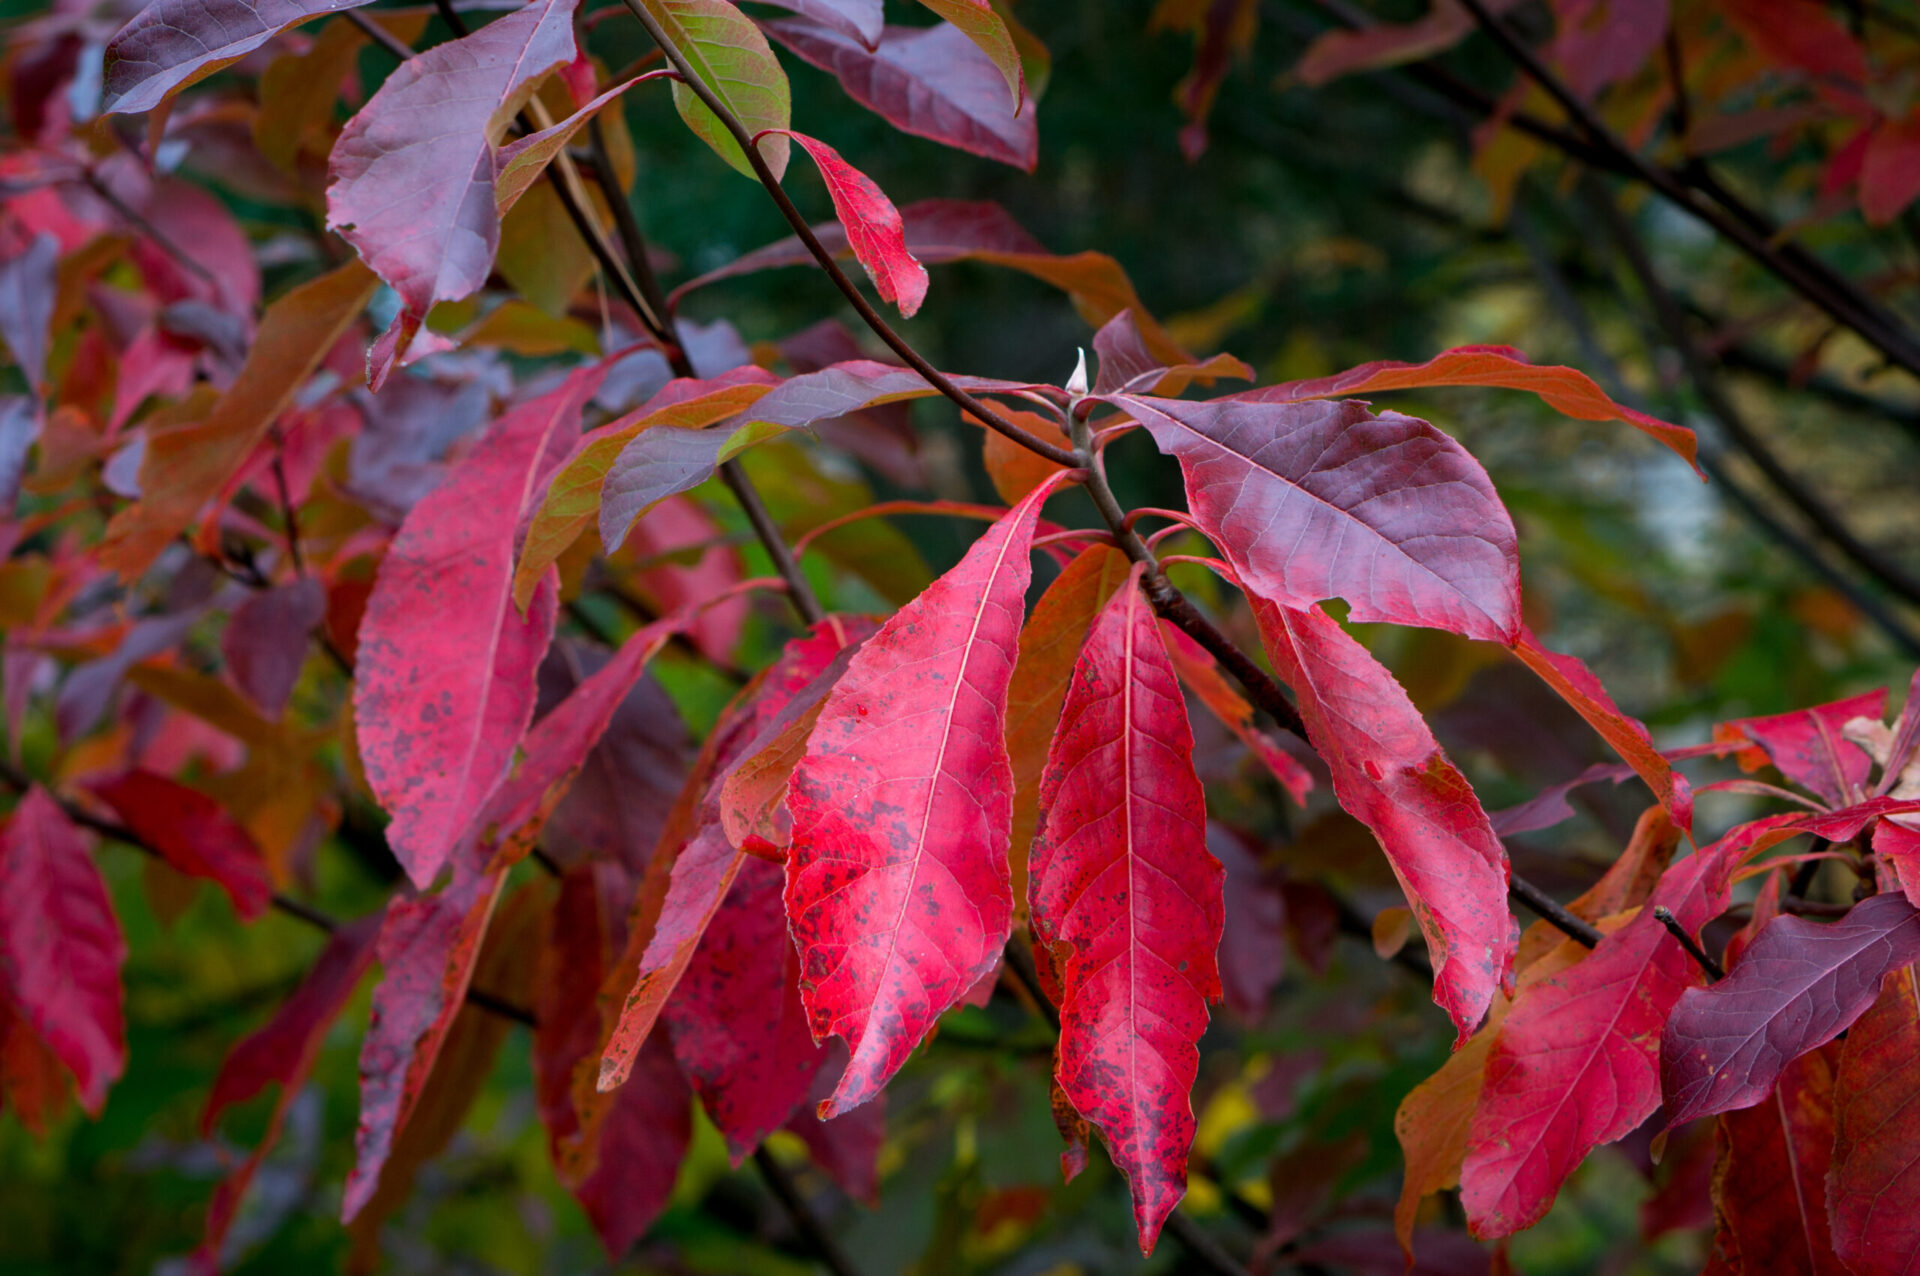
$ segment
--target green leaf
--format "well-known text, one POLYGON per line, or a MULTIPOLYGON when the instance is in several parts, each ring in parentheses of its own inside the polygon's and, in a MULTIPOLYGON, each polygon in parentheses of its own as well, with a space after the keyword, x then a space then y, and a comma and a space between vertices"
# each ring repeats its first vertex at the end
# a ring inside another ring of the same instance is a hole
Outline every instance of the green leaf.
MULTIPOLYGON (((751 134, 790 127, 790 94, 787 79, 757 25, 724 0, 640 0, 702 82, 726 105, 751 134)), ((688 85, 675 81, 672 89, 675 105, 688 126, 734 168, 749 178, 757 177, 734 137, 688 85)), ((761 154, 776 179, 783 175, 789 152, 788 139, 777 135, 761 142, 761 154)))

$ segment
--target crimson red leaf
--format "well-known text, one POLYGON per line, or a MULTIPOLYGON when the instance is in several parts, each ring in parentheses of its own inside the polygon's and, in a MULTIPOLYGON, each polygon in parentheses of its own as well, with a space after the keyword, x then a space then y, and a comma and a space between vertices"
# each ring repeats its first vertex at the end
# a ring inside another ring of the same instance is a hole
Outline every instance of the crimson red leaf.
POLYGON ((45 790, 36 785, 28 789, 0 831, 0 991, 55 1057, 73 1074, 82 1105, 97 1115, 109 1088, 125 1068, 126 1046, 120 969, 127 950, 103 882, 78 829, 45 790))
POLYGON ((1171 622, 1162 621, 1161 630, 1182 683, 1216 718, 1240 739, 1281 785, 1298 806, 1304 807, 1314 784, 1312 774, 1281 745, 1274 735, 1258 726, 1253 707, 1228 681, 1211 653, 1171 622))
POLYGON ((1108 400, 1143 424, 1161 450, 1179 458, 1194 518, 1223 551, 1247 590, 1284 607, 1305 607, 1336 596, 1349 601, 1352 619, 1434 627, 1488 640, 1511 642, 1520 627, 1518 558, 1514 528, 1483 469, 1459 444, 1424 421, 1394 413, 1377 416, 1358 402, 1252 403, 1224 400, 1193 402, 1118 394, 1108 400))
POLYGON ((785 135, 800 143, 819 167, 849 244, 884 300, 896 303, 903 317, 911 317, 923 302, 929 285, 925 269, 907 249, 900 212, 875 182, 843 159, 831 146, 800 133, 785 129, 785 135))
POLYGON ((409 513, 382 564, 361 625, 356 666, 355 717, 361 755, 370 787, 394 817, 387 834, 394 853, 417 887, 430 885, 460 833, 501 783, 535 705, 537 667, 552 635, 556 601, 551 584, 540 590, 524 619, 515 611, 511 597, 516 527, 555 431, 572 431, 601 377, 599 366, 578 371, 557 389, 508 413, 445 481, 409 513))
POLYGON ((828 1053, 813 1040, 799 993, 799 969, 783 906, 784 873, 779 865, 760 859, 742 861, 731 889, 707 929, 665 1012, 675 1055, 723 1137, 736 1167, 775 1129, 786 1123, 806 1096, 828 1053))
POLYGON ((666 1040, 654 1039, 641 1050, 630 1078, 615 1097, 600 1130, 599 1160, 590 1174, 573 1190, 610 1257, 618 1260, 647 1230, 671 1197, 677 1174, 692 1141, 691 1093, 666 1040))
POLYGON ((374 992, 371 1024, 362 1045, 360 1064, 362 1099, 356 1142, 356 1159, 343 1192, 342 1220, 350 1223, 373 1196, 394 1141, 412 1114, 465 997, 480 946, 505 882, 504 872, 461 879, 438 895, 396 896, 387 907, 375 948, 385 974, 374 992))
POLYGON ((359 6, 367 0, 159 0, 139 11, 107 45, 101 110, 106 113, 148 111, 158 106, 167 96, 242 58, 283 30, 322 15, 359 6))
POLYGON ((837 1115, 874 1096, 942 1014, 992 969, 1010 932, 1012 906, 1008 864, 1012 781, 1005 739, 1007 695, 1030 572, 1029 549, 1040 507, 1058 481, 1042 484, 975 543, 959 564, 891 618, 863 647, 830 695, 788 791, 793 834, 787 866, 787 910, 802 963, 802 991, 816 1039, 837 1034, 848 1041, 852 1060, 821 1115, 837 1115))
POLYGON ((1293 689, 1312 744, 1331 770, 1335 792, 1342 805, 1371 829, 1390 862, 1424 934, 1435 970, 1434 1001, 1448 1011, 1463 1042, 1480 1020, 1510 971, 1518 928, 1506 905, 1508 869, 1505 851, 1468 783, 1442 751, 1399 683, 1364 648, 1318 608, 1302 612, 1254 600, 1264 645, 1282 679, 1293 689))
POLYGON ((836 31, 799 19, 782 19, 761 24, 766 33, 805 61, 837 77, 849 96, 905 132, 1031 171, 1037 162, 1038 136, 1030 97, 1021 97, 1017 113, 1001 71, 962 31, 947 23, 918 28, 886 25, 877 47, 870 49, 836 31))
POLYGON ((252 836, 214 798, 148 770, 134 769, 88 787, 113 808, 123 824, 182 873, 216 882, 226 893, 242 920, 254 920, 266 911, 272 890, 265 861, 252 836))
POLYGON ((1834 1135, 1832 1051, 1819 1051, 1801 1057, 1787 1067, 1762 1104, 1720 1118, 1720 1157, 1714 1178, 1714 1197, 1720 1223, 1741 1258, 1742 1271, 1797 1276, 1851 1276, 1832 1248, 1826 1188, 1834 1135))
POLYGON ((617 950, 624 905, 632 893, 629 876, 620 864, 602 859, 579 864, 565 871, 539 955, 535 984, 533 1055, 535 1098, 556 1166, 562 1164, 562 1146, 579 1132, 579 1115, 573 1104, 574 1069, 598 1046, 601 1027, 595 1000, 607 966, 617 950))
POLYGON ((303 577, 292 583, 249 595, 234 611, 221 636, 221 648, 234 683, 263 714, 276 721, 282 714, 310 649, 312 632, 326 616, 326 587, 313 577, 303 577))
POLYGON ((1727 907, 1729 870, 1745 845, 1729 836, 1668 868, 1647 903, 1626 927, 1605 936, 1584 961, 1535 987, 1513 1006, 1491 1051, 1461 1173, 1462 1203, 1477 1236, 1502 1237, 1530 1226, 1546 1213, 1567 1175, 1598 1145, 1621 1138, 1650 1116, 1659 1104, 1658 1043, 1660 1029, 1683 990, 1702 981, 1699 967, 1652 914, 1655 906, 1666 906, 1691 934, 1727 907))
MULTIPOLYGON (((536 0, 459 39, 436 46, 404 63, 342 130, 329 161, 328 224, 351 243, 369 267, 399 293, 405 308, 394 324, 407 337, 436 302, 465 297, 486 283, 499 241, 500 221, 495 192, 494 133, 521 89, 575 57, 572 19, 577 0, 536 0)), ((397 357, 408 343, 390 330, 397 357)), ((374 389, 385 374, 376 368, 374 389)))
MULTIPOLYGON (((1854 717, 1866 717, 1878 721, 1884 717, 1885 689, 1816 707, 1772 716, 1735 720, 1716 728, 1716 739, 1751 739, 1786 778, 1801 785, 1836 806, 1856 802, 1872 768, 1872 759, 1864 750, 1842 736, 1842 727, 1854 717)), ((1759 765, 1757 757, 1741 756, 1742 765, 1750 770, 1759 765)))
POLYGON ((201 1123, 202 1134, 212 1135, 222 1111, 259 1093, 271 1082, 282 1087, 267 1128, 251 1155, 217 1186, 209 1205, 199 1256, 209 1265, 216 1259, 254 1173, 276 1141, 287 1111, 310 1075, 326 1036, 372 962, 377 925, 370 918, 335 932, 299 986, 263 1027, 237 1044, 227 1057, 215 1079, 201 1123))
POLYGON ((1854 1024, 1841 1051, 1834 1097, 1835 1135, 1828 1188, 1834 1247, 1857 1276, 1911 1276, 1920 1248, 1920 1160, 1913 1155, 1920 1142, 1920 1036, 1920 972, 1911 966, 1886 977, 1877 1002, 1854 1024))
POLYGON ((1844 918, 1826 925, 1786 915, 1766 924, 1725 981, 1683 993, 1666 1025, 1661 1045, 1662 1083, 1669 1125, 1755 1104, 1772 1092, 1775 1080, 1792 1061, 1843 1033, 1877 998, 1884 976, 1920 960, 1920 913, 1901 895, 1877 895, 1856 905, 1844 918))
POLYGON ((1040 805, 1046 816, 1029 863, 1030 916, 1037 940, 1054 968, 1062 1022, 1056 1075, 1073 1108, 1099 1128, 1130 1184, 1141 1249, 1150 1254, 1166 1217, 1185 1193, 1186 1163, 1195 1128, 1190 1098, 1210 1006, 1222 993, 1216 956, 1222 931, 1224 870, 1207 848, 1204 792, 1191 760, 1193 743, 1182 693, 1136 571, 1097 616, 1076 665, 1042 782, 1040 805))

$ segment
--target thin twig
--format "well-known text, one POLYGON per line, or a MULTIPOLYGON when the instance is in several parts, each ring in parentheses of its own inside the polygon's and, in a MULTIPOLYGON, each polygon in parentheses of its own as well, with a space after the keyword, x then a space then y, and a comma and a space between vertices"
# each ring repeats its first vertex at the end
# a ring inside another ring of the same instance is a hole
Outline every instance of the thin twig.
POLYGON ((387 30, 367 14, 355 9, 342 10, 342 15, 371 39, 403 63, 412 59, 416 55, 411 47, 387 30))
POLYGON ((1517 874, 1511 874, 1510 879, 1510 893, 1543 919, 1577 942, 1590 949, 1595 947, 1604 936, 1599 930, 1571 913, 1545 892, 1517 874))
POLYGON ((1655 918, 1682 946, 1707 975, 1711 983, 1725 978, 1726 972, 1697 942, 1666 906, 1655 906, 1652 911, 1655 918))
POLYGON ((859 1276, 859 1269, 855 1267, 832 1233, 813 1211, 789 1173, 763 1143, 754 1150, 752 1159, 764 1182, 781 1204, 795 1228, 824 1266, 836 1276, 859 1276))
POLYGON ((89 167, 85 172, 84 181, 90 190, 140 233, 150 240, 177 264, 216 289, 220 289, 220 281, 209 268, 186 253, 184 249, 142 214, 123 200, 89 167))

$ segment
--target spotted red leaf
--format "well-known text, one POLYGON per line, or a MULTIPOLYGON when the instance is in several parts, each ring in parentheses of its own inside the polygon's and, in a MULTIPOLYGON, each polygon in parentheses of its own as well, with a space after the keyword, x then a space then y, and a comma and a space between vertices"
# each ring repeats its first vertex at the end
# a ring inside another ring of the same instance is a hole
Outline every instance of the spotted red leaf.
POLYGON ((1667 1118, 1672 1125, 1757 1103, 1767 1096, 1787 1064, 1845 1031, 1878 997, 1884 976, 1920 960, 1920 913, 1901 895, 1886 894, 1864 900, 1842 918, 1826 925, 1786 915, 1767 924, 1740 958, 1728 978, 1706 988, 1688 989, 1675 1007, 1663 1032, 1661 1062, 1667 1118))
POLYGON ((1247 590, 1271 602, 1298 609, 1338 596, 1349 601, 1352 619, 1434 627, 1493 641, 1511 641, 1520 626, 1518 557, 1514 528, 1483 469, 1459 444, 1424 421, 1394 413, 1377 415, 1356 402, 1252 403, 1229 399, 1197 402, 1116 394, 1108 400, 1134 417, 1182 467, 1192 513, 1203 531, 1218 544, 1247 590))
POLYGON ((848 95, 902 131, 1031 171, 1038 159, 1038 134, 1030 96, 1010 102, 1003 72, 966 34, 947 22, 927 27, 886 26, 877 46, 871 49, 835 30, 800 19, 781 19, 761 24, 766 33, 802 59, 838 78, 848 95))
POLYGON ((1435 970, 1434 1001, 1448 1011, 1463 1042, 1480 1020, 1511 969, 1518 929, 1506 905, 1508 867, 1505 852, 1469 784, 1446 756, 1400 685, 1361 645, 1316 607, 1306 612, 1255 601, 1255 613, 1266 648, 1280 677, 1293 689, 1312 744, 1331 770, 1335 792, 1342 805, 1371 829, 1390 862, 1424 934, 1435 970))
POLYGON ((1605 936, 1585 960, 1532 989, 1515 1004, 1492 1047, 1461 1173, 1462 1202, 1476 1235, 1499 1238, 1530 1226, 1545 1214, 1568 1175, 1596 1146, 1622 1138, 1659 1107, 1658 1056, 1660 1028, 1682 993, 1703 979, 1698 966, 1652 914, 1654 906, 1665 906, 1691 934, 1726 908, 1732 862, 1750 843, 1732 835, 1667 868, 1645 907, 1625 927, 1605 936))
POLYGON ((1135 578, 1118 590, 1097 617, 1078 659, 1043 777, 1040 804, 1046 816, 1029 864, 1030 917, 1038 943, 1054 970, 1062 1021, 1056 1076, 1073 1107, 1099 1129, 1129 1182, 1142 1250, 1150 1254, 1165 1218, 1185 1193, 1187 1159, 1196 1126, 1190 1099, 1210 1005, 1223 994, 1216 957, 1223 926, 1223 868, 1207 848, 1204 793, 1194 768, 1185 701, 1151 609, 1135 578))
POLYGON ((1719 1224, 1740 1256, 1742 1271, 1797 1276, 1851 1276, 1833 1250, 1827 1204, 1827 1180, 1834 1141, 1834 1073, 1831 1049, 1807 1054, 1788 1065, 1758 1105, 1721 1116, 1718 1140, 1720 1154, 1712 1185, 1719 1224))
POLYGON ((201 1123, 202 1134, 212 1135, 223 1111, 260 1093, 269 1084, 279 1084, 280 1091, 267 1127, 252 1153, 216 1187, 208 1210, 199 1256, 210 1264, 216 1260, 254 1174, 275 1143, 288 1110, 313 1069, 326 1036, 372 962, 377 923, 370 918, 335 932, 300 984, 264 1026, 237 1044, 227 1057, 215 1079, 201 1123))
MULTIPOLYGON (((1842 727, 1854 717, 1866 717, 1878 721, 1884 717, 1885 692, 1884 688, 1825 705, 1771 716, 1736 720, 1722 725, 1715 732, 1716 739, 1751 740, 1786 778, 1801 785, 1835 806, 1856 802, 1871 770, 1872 760, 1864 750, 1842 736, 1842 727)), ((1742 765, 1750 770, 1760 765, 1758 755, 1741 755, 1742 765)))
POLYGON ((928 286, 927 270, 909 253, 904 236, 904 225, 898 209, 875 182, 843 159, 831 146, 800 133, 785 129, 785 135, 798 142, 817 163, 850 246, 884 300, 895 303, 903 317, 912 317, 924 300, 928 286))
POLYGON ((158 0, 138 12, 107 44, 101 110, 106 113, 152 110, 173 93, 243 58, 281 31, 323 15, 355 7, 367 0, 158 0))
POLYGON ((558 388, 508 413, 442 483, 409 513, 383 561, 359 631, 354 709, 360 751, 370 787, 393 816, 387 841, 417 887, 427 887, 445 862, 456 839, 501 783, 535 706, 537 668, 550 640, 555 618, 555 589, 544 586, 523 618, 511 600, 516 528, 554 433, 573 431, 601 376, 597 366, 577 372, 558 388))
POLYGON ((124 1070, 127 1050, 120 970, 127 950, 105 886, 78 829, 44 789, 31 786, 0 829, 0 992, 60 1063, 73 1074, 80 1100, 89 1112, 98 1114, 109 1088, 124 1070))
POLYGON ((389 902, 375 945, 384 974, 374 991, 372 1018, 360 1055, 362 1099, 356 1142, 356 1160, 345 1185, 342 1219, 350 1223, 374 1194, 395 1141, 415 1109, 465 997, 482 941, 499 899, 505 873, 464 877, 439 895, 398 895, 389 902))
POLYGON ((1911 1276, 1920 1262, 1920 1160, 1913 1155, 1920 1142, 1920 1044, 1920 972, 1910 966, 1886 977, 1876 1003, 1854 1024, 1841 1051, 1834 1097, 1835 1136, 1828 1188, 1834 1246, 1856 1276, 1911 1276))
POLYGON ((821 1115, 832 1117, 874 1096, 941 1015, 993 968, 1010 931, 1012 907, 1008 863, 1012 781, 1005 739, 1007 696, 1030 571, 1029 550, 1040 506, 1058 484, 1041 485, 976 542, 958 565, 897 613, 865 644, 829 697, 788 791, 793 840, 787 863, 787 909, 802 964, 802 991, 816 1039, 841 1035, 851 1049, 851 1063, 821 1115))
POLYGON ((151 771, 134 769, 88 787, 112 808, 126 827, 184 874, 213 881, 221 887, 242 919, 251 921, 266 912, 272 888, 265 862, 252 836, 217 800, 151 771))

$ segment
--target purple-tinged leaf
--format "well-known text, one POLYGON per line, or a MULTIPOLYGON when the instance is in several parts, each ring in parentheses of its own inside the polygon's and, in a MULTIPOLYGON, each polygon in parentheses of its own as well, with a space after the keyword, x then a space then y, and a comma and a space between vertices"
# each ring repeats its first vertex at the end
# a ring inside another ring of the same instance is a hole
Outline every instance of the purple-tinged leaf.
POLYGON ((1006 23, 988 0, 920 0, 921 4, 932 10, 968 37, 989 59, 1006 80, 1013 108, 1017 111, 1027 102, 1023 64, 1006 23))
POLYGON ((1842 918, 1827 925, 1783 915, 1763 928, 1725 981, 1683 993, 1667 1023, 1662 1036, 1661 1079, 1669 1126, 1748 1106, 1765 1099, 1788 1064, 1844 1032, 1878 997, 1884 976, 1920 960, 1920 914, 1903 896, 1881 894, 1863 901, 1842 918))
POLYGON ((883 34, 884 16, 882 0, 766 0, 766 2, 810 20, 858 42, 870 49, 877 47, 883 34))
POLYGON ((1031 98, 1021 97, 1017 113, 1001 70, 960 30, 947 22, 922 28, 886 26, 877 48, 869 49, 841 33, 797 18, 763 23, 765 32, 805 61, 837 77, 847 94, 903 131, 1032 172, 1038 157, 1038 134, 1031 98))
POLYGON ((599 366, 578 371, 557 389, 508 413, 433 493, 413 508, 383 561, 359 631, 355 712, 359 746, 369 785, 394 817, 387 838, 416 887, 430 885, 466 825, 502 782, 535 705, 537 669, 551 637, 555 615, 554 589, 543 586, 525 619, 513 608, 512 587, 515 530, 555 431, 572 431, 598 383, 599 366))
POLYGON ((861 650, 832 692, 789 787, 793 835, 787 866, 787 910, 802 964, 802 991, 817 1040, 834 1034, 847 1039, 852 1059, 821 1116, 838 1115, 875 1096, 945 1010, 956 1004, 995 966, 1012 924, 1008 863, 1012 780, 1004 736, 1008 691, 1030 570, 1029 551, 1039 508, 1058 483, 1043 484, 973 544, 959 564, 891 618, 861 650))
POLYGON ((109 1088, 124 1069, 127 1051, 120 971, 127 949, 105 887, 79 830, 44 789, 34 785, 0 826, 0 995, 74 1077, 80 1100, 90 1113, 99 1113, 109 1088))
POLYGON ((283 30, 318 17, 362 4, 367 0, 157 0, 136 14, 108 43, 101 110, 108 114, 148 111, 158 106, 170 95, 243 58, 283 30))
POLYGON ((1426 422, 1394 413, 1377 416, 1355 401, 1259 404, 1222 400, 1201 403, 1119 394, 1108 401, 1133 416, 1182 467, 1192 511, 1202 530, 1219 545, 1248 591, 1283 607, 1304 608, 1338 596, 1349 601, 1351 619, 1433 627, 1492 641, 1511 642, 1520 628, 1518 555, 1514 528, 1483 469, 1458 443, 1426 422))
POLYGON ((40 410, 36 401, 24 395, 0 396, 0 519, 12 520, 17 503, 29 453, 39 434, 40 410))
POLYGON ((1166 1217, 1185 1193, 1187 1160, 1196 1126, 1190 1098, 1210 1007, 1222 994, 1216 955, 1224 923, 1223 868, 1208 850, 1204 793, 1194 767, 1185 701, 1136 571, 1097 615, 1076 665, 1042 783, 1040 806, 1047 813, 1029 863, 1030 918, 1062 1017, 1056 1076, 1072 1107, 1103 1132, 1116 1163, 1128 1179, 1142 1251, 1150 1254, 1166 1217))
POLYGON ((317 579, 306 577, 285 585, 250 595, 234 611, 221 635, 221 648, 234 684, 268 719, 279 720, 311 649, 313 632, 326 616, 326 589, 317 579))
POLYGON ((1151 350, 1131 307, 1114 316, 1097 331, 1092 343, 1099 360, 1093 391, 1101 395, 1125 392, 1177 396, 1194 380, 1208 381, 1223 376, 1252 381, 1254 371, 1242 361, 1225 353, 1201 362, 1167 366, 1162 357, 1151 350))
POLYGON ((1785 777, 1815 793, 1831 805, 1840 806, 1858 801, 1871 770, 1872 758, 1841 733, 1846 722, 1860 716, 1878 721, 1883 717, 1886 693, 1883 689, 1825 705, 1772 716, 1736 720, 1716 727, 1716 740, 1751 740, 1758 748, 1738 755, 1743 768, 1750 771, 1770 761, 1785 777))
MULTIPOLYGON (((26 379, 29 396, 39 396, 45 380, 50 328, 57 296, 57 271, 61 254, 58 237, 42 231, 22 251, 0 263, 0 335, 15 365, 26 379)), ((5 494, 5 486, 0 484, 0 496, 5 494)))
POLYGON ((113 809, 124 825, 181 873, 215 882, 224 890, 241 920, 254 921, 266 911, 272 888, 265 859, 251 834, 214 798, 150 771, 134 769, 87 787, 113 809))

